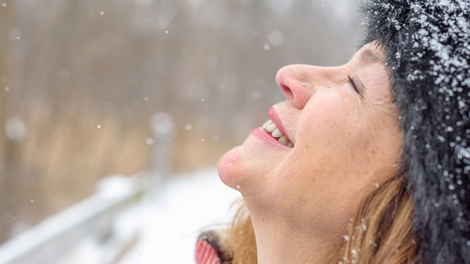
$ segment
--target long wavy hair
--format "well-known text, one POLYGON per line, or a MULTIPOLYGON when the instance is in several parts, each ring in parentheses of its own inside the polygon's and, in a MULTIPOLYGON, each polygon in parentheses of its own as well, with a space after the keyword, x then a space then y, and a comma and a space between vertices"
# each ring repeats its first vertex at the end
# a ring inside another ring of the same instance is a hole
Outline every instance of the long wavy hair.
MULTIPOLYGON (((339 254, 330 258, 327 262, 338 263, 379 264, 383 263, 392 264, 415 264, 420 262, 418 250, 419 246, 412 229, 413 223, 413 205, 411 193, 407 190, 405 176, 401 175, 390 179, 375 190, 363 200, 356 215, 348 225, 348 230, 345 230, 344 242, 338 249, 339 254)), ((257 264, 256 240, 251 220, 245 205, 242 201, 233 219, 226 243, 226 250, 231 252, 232 258, 232 264, 257 264)))

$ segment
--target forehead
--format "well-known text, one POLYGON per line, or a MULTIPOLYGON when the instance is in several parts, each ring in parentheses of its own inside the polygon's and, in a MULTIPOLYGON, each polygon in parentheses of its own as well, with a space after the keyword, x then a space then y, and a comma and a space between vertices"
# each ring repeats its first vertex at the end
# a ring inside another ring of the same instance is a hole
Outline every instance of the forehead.
POLYGON ((376 51, 369 48, 365 48, 364 50, 360 50, 360 59, 361 63, 368 64, 373 64, 378 63, 384 65, 385 63, 385 59, 383 55, 383 51, 382 50, 378 50, 379 52, 376 51))
POLYGON ((362 64, 368 65, 369 64, 378 64, 385 65, 386 62, 385 57, 385 49, 381 46, 376 43, 375 41, 364 46, 356 52, 355 56, 353 57, 359 56, 358 60, 362 64))

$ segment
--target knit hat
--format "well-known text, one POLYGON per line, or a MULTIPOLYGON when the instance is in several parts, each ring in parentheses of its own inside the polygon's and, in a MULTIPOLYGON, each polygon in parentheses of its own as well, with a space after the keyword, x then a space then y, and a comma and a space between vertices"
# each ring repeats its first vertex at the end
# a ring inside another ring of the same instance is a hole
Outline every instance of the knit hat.
POLYGON ((400 113, 399 120, 404 137, 402 167, 408 179, 408 186, 412 192, 415 206, 414 226, 423 263, 470 263, 470 65, 470 0, 372 0, 365 5, 366 23, 366 43, 376 40, 387 50, 386 61, 391 73, 393 95, 400 113))

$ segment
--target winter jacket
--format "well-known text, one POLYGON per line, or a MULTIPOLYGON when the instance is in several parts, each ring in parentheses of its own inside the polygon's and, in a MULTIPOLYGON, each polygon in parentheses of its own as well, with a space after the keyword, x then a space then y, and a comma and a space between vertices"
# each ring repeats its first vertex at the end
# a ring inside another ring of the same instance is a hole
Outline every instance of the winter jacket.
POLYGON ((196 260, 196 264, 231 264, 231 256, 222 250, 220 234, 213 230, 204 232, 198 237, 196 245, 196 251, 195 256, 196 260))

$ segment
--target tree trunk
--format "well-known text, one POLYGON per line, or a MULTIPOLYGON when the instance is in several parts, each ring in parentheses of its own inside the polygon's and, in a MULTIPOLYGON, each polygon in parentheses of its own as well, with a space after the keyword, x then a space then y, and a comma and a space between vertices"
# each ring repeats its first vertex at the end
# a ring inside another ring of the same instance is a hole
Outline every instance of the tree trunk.
POLYGON ((7 116, 7 108, 8 102, 7 98, 8 89, 11 77, 9 64, 10 56, 10 47, 9 30, 11 29, 13 2, 9 0, 4 0, 0 6, 0 129, 0 177, 0 181, 3 180, 7 158, 8 140, 6 136, 4 127, 7 116))

